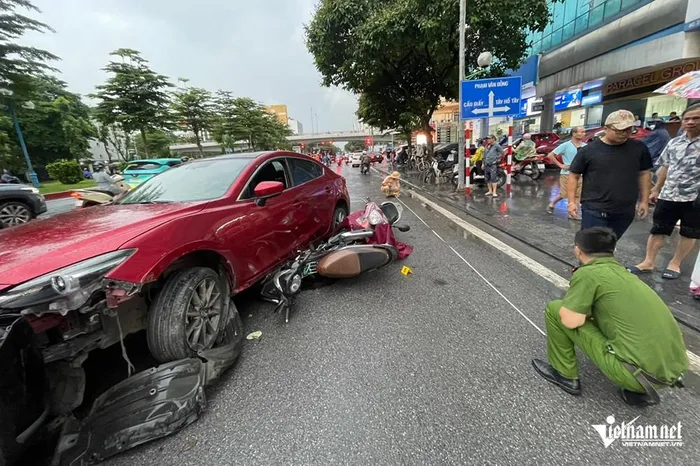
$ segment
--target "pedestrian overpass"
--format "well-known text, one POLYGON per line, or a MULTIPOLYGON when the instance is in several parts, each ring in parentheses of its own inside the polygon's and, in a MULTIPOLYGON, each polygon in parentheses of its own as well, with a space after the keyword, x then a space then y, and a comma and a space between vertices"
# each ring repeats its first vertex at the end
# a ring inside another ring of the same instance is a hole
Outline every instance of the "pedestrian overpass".
MULTIPOLYGON (((392 143, 392 136, 391 132, 385 133, 374 133, 367 131, 338 131, 333 132, 293 135, 287 138, 293 146, 304 144, 305 145, 316 143, 335 143, 355 141, 364 141, 368 138, 372 138, 375 144, 392 143)), ((182 156, 190 154, 194 155, 198 155, 199 151, 196 144, 187 143, 183 144, 174 144, 169 147, 173 154, 182 156)), ((207 155, 222 154, 225 148, 215 141, 209 141, 201 143, 203 153, 207 155)), ((238 141, 232 149, 236 152, 248 150, 247 141, 238 141)))

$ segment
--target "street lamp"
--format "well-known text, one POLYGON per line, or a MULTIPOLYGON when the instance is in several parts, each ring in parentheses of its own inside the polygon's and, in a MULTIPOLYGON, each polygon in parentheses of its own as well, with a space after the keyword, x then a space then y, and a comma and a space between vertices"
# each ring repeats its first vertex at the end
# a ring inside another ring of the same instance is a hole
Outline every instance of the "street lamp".
MULTIPOLYGON (((12 90, 5 88, 0 88, 0 95, 7 97, 7 104, 19 141, 25 160, 30 180, 35 187, 41 187, 36 173, 33 168, 26 146, 16 113, 15 102, 11 97, 14 94, 12 90)), ((35 104, 32 101, 22 102, 22 107, 31 110, 35 108, 35 104)))
POLYGON ((491 65, 493 57, 490 52, 482 52, 477 59, 477 65, 481 68, 465 78, 465 58, 466 48, 465 43, 466 21, 466 0, 460 0, 459 33, 460 38, 459 69, 459 78, 458 82, 459 90, 459 120, 458 143, 458 190, 464 189, 466 152, 465 147, 465 122, 462 118, 462 81, 472 79, 487 72, 487 68, 491 65))

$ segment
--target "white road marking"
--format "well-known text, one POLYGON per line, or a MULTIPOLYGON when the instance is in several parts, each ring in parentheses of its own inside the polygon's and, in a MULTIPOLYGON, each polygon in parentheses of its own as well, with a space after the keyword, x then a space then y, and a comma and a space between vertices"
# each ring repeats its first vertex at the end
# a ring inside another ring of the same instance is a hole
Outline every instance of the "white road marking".
POLYGON ((424 197, 411 190, 410 195, 459 226, 471 234, 477 237, 507 255, 535 273, 561 289, 568 289, 569 281, 543 265, 524 254, 509 246, 493 236, 460 218, 456 215, 424 197))
MULTIPOLYGON (((461 219, 445 209, 412 191, 410 195, 449 219, 470 233, 511 257, 535 273, 556 286, 564 289, 568 288, 568 281, 546 267, 507 245, 491 235, 461 219)), ((398 201, 411 212, 440 239, 472 270, 514 309, 545 337, 546 333, 529 318, 475 268, 457 251, 450 245, 434 230, 412 209, 403 202, 398 201)), ((687 349, 687 356, 689 360, 689 370, 700 375, 700 357, 687 349)))

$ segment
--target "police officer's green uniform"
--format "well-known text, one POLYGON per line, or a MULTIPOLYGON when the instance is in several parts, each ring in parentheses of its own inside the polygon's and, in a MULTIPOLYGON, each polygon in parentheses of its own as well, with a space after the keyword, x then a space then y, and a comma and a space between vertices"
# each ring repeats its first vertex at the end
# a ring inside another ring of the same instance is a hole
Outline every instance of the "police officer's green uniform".
POLYGON ((550 302, 546 310, 546 322, 549 362, 561 376, 571 379, 578 379, 578 370, 574 347, 578 346, 611 381, 620 387, 638 393, 646 393, 644 388, 622 362, 631 364, 656 380, 669 385, 673 384, 688 368, 689 363, 683 338, 679 327, 668 308, 655 292, 637 277, 629 272, 612 257, 595 258, 575 271, 564 299, 550 302), (589 316, 585 324, 573 330, 565 327, 561 322, 558 310, 563 306, 572 311, 589 316))

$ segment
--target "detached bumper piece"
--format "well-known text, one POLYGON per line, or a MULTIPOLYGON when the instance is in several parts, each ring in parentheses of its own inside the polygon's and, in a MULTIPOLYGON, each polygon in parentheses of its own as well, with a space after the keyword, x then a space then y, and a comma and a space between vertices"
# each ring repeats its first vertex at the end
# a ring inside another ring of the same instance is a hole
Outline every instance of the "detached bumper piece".
POLYGON ((241 350, 241 341, 212 350, 204 351, 198 355, 203 359, 191 358, 168 363, 139 373, 110 388, 95 401, 89 415, 80 423, 74 418, 65 423, 51 466, 84 466, 96 464, 105 459, 147 442, 172 434, 194 422, 206 406, 204 387, 217 378, 234 362, 241 350))

